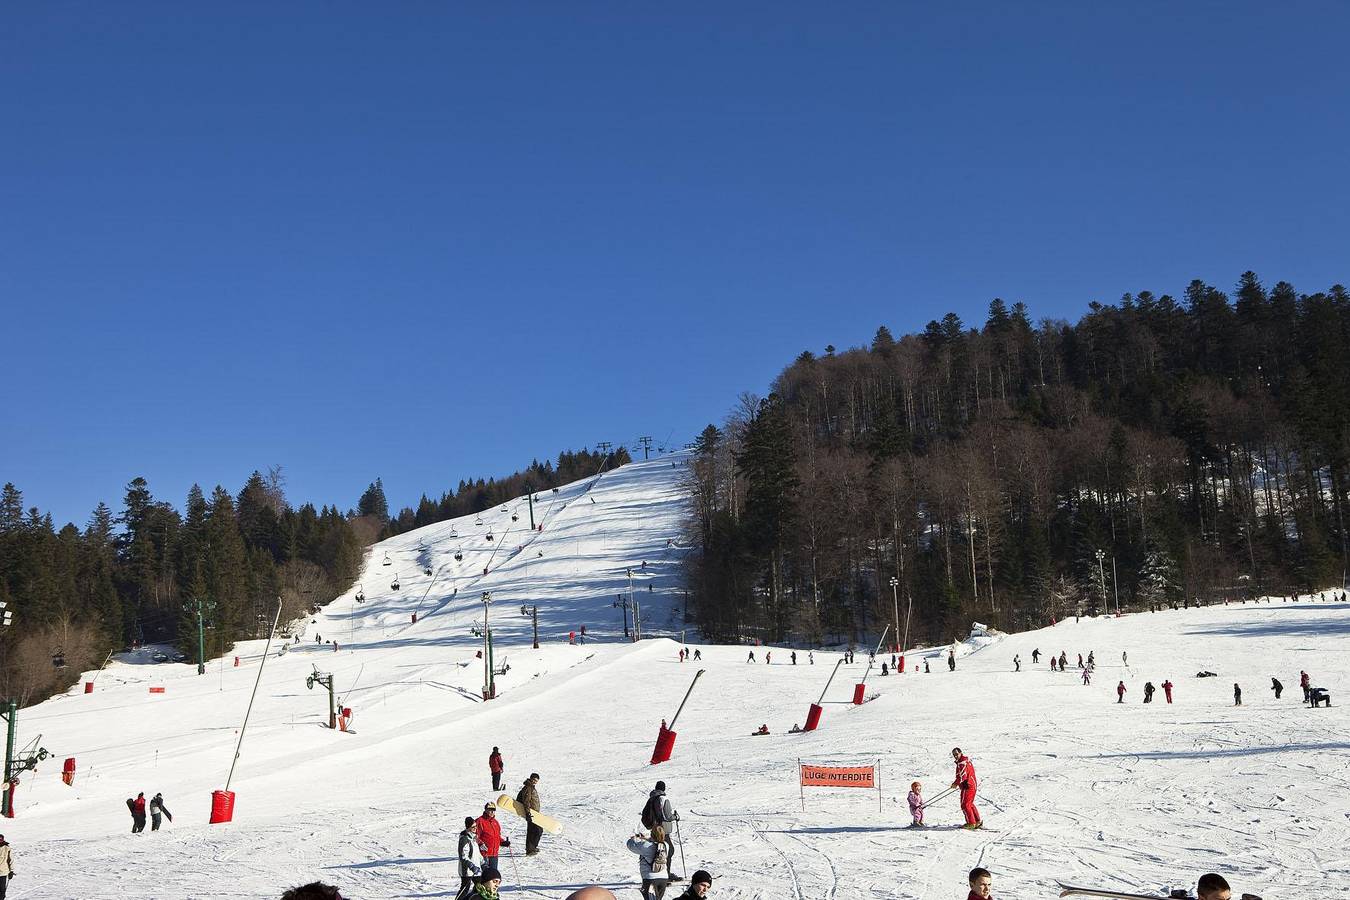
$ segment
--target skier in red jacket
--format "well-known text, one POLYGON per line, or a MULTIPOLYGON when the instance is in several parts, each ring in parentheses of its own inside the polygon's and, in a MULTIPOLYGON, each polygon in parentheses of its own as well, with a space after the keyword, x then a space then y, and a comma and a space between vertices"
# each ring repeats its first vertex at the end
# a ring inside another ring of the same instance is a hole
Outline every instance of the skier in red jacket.
POLYGON ((1123 697, 1127 689, 1122 680, 1117 685, 1118 703, 1123 703, 1123 697))
POLYGON ((964 827, 968 829, 977 829, 982 827, 982 821, 974 802, 978 785, 976 774, 972 761, 957 747, 952 750, 952 756, 955 762, 955 778, 951 787, 960 789, 960 805, 966 821, 964 827))
POLYGON ((494 746, 489 758, 489 766, 492 777, 494 791, 500 791, 501 787, 502 775, 504 771, 504 763, 498 747, 494 746))
POLYGON ((1162 687, 1164 691, 1167 703, 1172 704, 1172 694, 1173 684, 1170 679, 1164 681, 1162 687))
POLYGON ((501 846, 510 847, 510 839, 502 837, 500 824, 496 817, 497 806, 490 802, 485 805, 483 814, 476 820, 476 839, 483 858, 483 865, 489 867, 496 868, 501 846))

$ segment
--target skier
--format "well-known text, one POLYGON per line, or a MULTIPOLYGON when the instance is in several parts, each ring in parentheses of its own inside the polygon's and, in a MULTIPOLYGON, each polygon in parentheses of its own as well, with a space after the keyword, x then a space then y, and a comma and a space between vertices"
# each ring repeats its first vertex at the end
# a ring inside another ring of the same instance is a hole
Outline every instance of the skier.
POLYGON ((991 889, 992 877, 990 872, 986 869, 978 867, 971 870, 968 877, 970 889, 967 900, 993 900, 991 889))
POLYGON ((922 786, 920 782, 916 781, 911 783, 911 789, 907 796, 907 800, 912 819, 911 827, 924 827, 923 817, 924 807, 922 796, 922 786))
POLYGON ((1079 652, 1077 659, 1077 667, 1081 669, 1084 667, 1083 655, 1079 652))
POLYGON ((948 662, 949 670, 950 671, 954 672, 956 668, 956 663, 954 655, 954 650, 949 650, 948 662))
POLYGON ((693 660, 697 661, 701 660, 701 649, 695 647, 693 660))
POLYGON ((1020 672, 1020 656, 1016 654, 1013 659, 1016 672, 1020 672))
POLYGON ((771 664, 771 651, 766 651, 766 656, 765 661, 767 665, 771 664))
POLYGON ((1090 669, 1095 667, 1095 651, 1090 650, 1087 661, 1087 665, 1090 669))
POLYGON ((1039 647, 1032 651, 1033 664, 1038 664, 1040 655, 1039 647))
POLYGON ((1169 680, 1165 680, 1162 685, 1166 701, 1169 706, 1172 702, 1172 694, 1173 684, 1169 680))
POLYGON ((1118 699, 1118 703, 1123 703, 1123 697, 1127 690, 1122 680, 1118 684, 1117 689, 1118 699))
POLYGON ((526 856, 538 855, 538 843, 544 830, 534 822, 530 815, 531 811, 541 811, 539 794, 536 788, 541 776, 533 772, 525 782, 515 798, 525 810, 527 825, 526 850, 526 856))
POLYGON ((968 829, 977 829, 982 827, 982 821, 974 802, 978 784, 972 761, 962 753, 959 747, 952 750, 952 756, 955 763, 955 778, 951 787, 960 789, 960 805, 966 821, 964 827, 968 829))
POLYGON ((791 665, 795 666, 797 663, 797 656, 794 649, 790 655, 791 665))
POLYGON ((814 660, 813 651, 808 651, 808 662, 810 665, 814 665, 814 660))
POLYGON ((1280 681, 1276 678, 1272 676, 1271 681, 1272 683, 1271 688, 1275 695, 1275 699, 1280 699, 1283 687, 1280 681))
POLYGON ((1067 664, 1067 654, 1062 650, 1058 660, 1059 669, 1061 672, 1066 670, 1067 664))
POLYGON ((587 634, 587 627, 584 623, 580 629, 580 642, 584 645, 587 634))
POLYGON ((162 818, 167 818, 171 823, 173 820, 171 814, 164 805, 162 794, 156 793, 149 805, 152 821, 151 831, 156 831, 160 828, 162 818))
POLYGON ((502 778, 504 771, 504 762, 498 747, 494 746, 488 760, 490 772, 492 777, 492 785, 494 791, 500 791, 502 786, 502 778))
POLYGON ((1091 670, 1085 667, 1082 672, 1082 683, 1085 685, 1090 685, 1091 670))
POLYGON ((1128 662, 1127 651, 1122 651, 1122 660, 1124 665, 1128 668, 1128 662))
POLYGON ((1144 688, 1144 703, 1151 703, 1153 695, 1156 689, 1150 681, 1146 681, 1144 688))
MULTIPOLYGON (((666 848, 668 852, 668 859, 673 860, 675 848, 672 833, 672 824, 678 822, 679 815, 666 796, 666 783, 659 779, 651 792, 641 814, 641 821, 644 827, 650 829, 661 828, 665 837, 666 848)), ((679 881, 683 878, 668 873, 669 880, 679 881)), ((665 872, 670 873, 671 869, 668 864, 665 872)))
POLYGON ((748 653, 747 664, 756 662, 755 657, 753 650, 748 653))
POLYGON ((1309 702, 1310 686, 1310 677, 1307 672, 1300 670, 1300 685, 1302 689, 1305 703, 1309 702))
POLYGON ((668 883, 668 872, 670 856, 666 833, 662 826, 658 824, 650 828, 650 840, 641 833, 636 833, 627 840, 626 845, 628 849, 638 855, 640 876, 642 880, 641 893, 645 900, 662 900, 668 883))
POLYGON ((1057 663, 1056 657, 1052 656, 1050 658, 1050 669, 1052 672, 1056 671, 1057 663))
POLYGON ((459 834, 457 854, 461 884, 454 900, 468 900, 473 894, 474 880, 482 871, 483 860, 479 850, 476 834, 476 821, 471 817, 466 817, 464 830, 459 834))
POLYGON ((886 662, 881 663, 881 673, 880 673, 883 677, 888 675, 888 666, 886 662))
POLYGON ((5 841, 4 836, 0 833, 0 900, 4 898, 7 888, 8 881, 13 877, 14 873, 12 867, 12 855, 10 845, 5 841))
POLYGON ((496 814, 497 806, 493 803, 488 801, 485 805, 483 813, 476 821, 478 847, 482 855, 482 860, 485 867, 497 867, 501 846, 510 847, 510 839, 502 836, 500 823, 497 819, 496 814))
POLYGON ((1234 689, 1234 694, 1235 706, 1242 706, 1242 694, 1241 689, 1238 683, 1234 683, 1233 687, 1234 689))
POLYGON ((929 660, 925 657, 924 664, 924 673, 926 674, 930 672, 929 664, 929 660))
POLYGON ((146 802, 143 792, 140 792, 134 800, 128 798, 127 803, 133 820, 132 833, 141 833, 145 827, 146 821, 146 802))
POLYGON ((681 648, 678 653, 678 659, 681 664, 685 661, 685 651, 681 648))

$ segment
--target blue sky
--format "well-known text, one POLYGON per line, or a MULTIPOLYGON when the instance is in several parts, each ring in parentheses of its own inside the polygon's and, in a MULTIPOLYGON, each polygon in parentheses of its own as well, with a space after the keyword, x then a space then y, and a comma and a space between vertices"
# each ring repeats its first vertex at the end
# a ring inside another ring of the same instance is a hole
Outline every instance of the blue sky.
POLYGON ((1350 278, 1350 79, 1344 66, 1350 7, 1342 3, 925 4, 257 3, 51 3, 9 5, 0 16, 0 327, 5 353, 0 474, 59 520, 83 523, 100 498, 119 509, 124 484, 138 474, 179 507, 191 482, 237 490, 252 469, 283 464, 292 500, 350 505, 378 474, 395 505, 598 440, 683 439, 722 416, 742 390, 761 391, 800 350, 865 344, 883 322, 899 335, 951 310, 979 324, 992 297, 1027 301, 1034 316, 1078 317, 1089 302, 1143 289, 1177 293, 1195 276, 1229 289, 1246 268, 1310 292, 1350 278))

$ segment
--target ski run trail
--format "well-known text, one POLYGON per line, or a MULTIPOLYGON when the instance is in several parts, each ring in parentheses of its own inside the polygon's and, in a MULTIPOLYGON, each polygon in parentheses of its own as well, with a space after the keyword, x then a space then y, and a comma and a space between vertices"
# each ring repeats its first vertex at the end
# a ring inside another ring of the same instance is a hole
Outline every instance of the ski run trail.
POLYGON ((451 898, 457 891, 456 840, 464 819, 493 797, 486 757, 499 744, 506 759, 505 791, 538 771, 543 809, 565 823, 563 835, 543 837, 541 855, 525 858, 523 821, 501 814, 515 848, 500 859, 505 897, 561 899, 580 886, 603 883, 621 898, 638 897, 637 858, 623 847, 657 778, 682 816, 683 875, 704 867, 717 876, 710 897, 803 900, 964 897, 970 867, 990 868, 998 898, 1053 898, 1056 881, 1140 891, 1189 886, 1205 871, 1221 871, 1236 889, 1275 898, 1350 896, 1350 745, 1345 714, 1350 671, 1350 606, 1315 597, 1061 622, 1053 628, 957 644, 958 669, 948 672, 945 647, 908 653, 906 674, 867 677, 868 703, 848 703, 867 666, 865 650, 833 680, 817 732, 786 734, 818 697, 840 653, 821 650, 791 666, 788 648, 756 648, 758 664, 746 664, 747 647, 701 645, 702 662, 678 662, 687 457, 674 453, 538 495, 533 532, 524 498, 481 514, 422 528, 372 546, 358 585, 294 627, 284 655, 273 644, 230 788, 238 794, 232 824, 207 825, 211 792, 224 787, 264 642, 240 644, 198 676, 192 664, 152 664, 146 650, 120 655, 94 683, 19 712, 18 750, 38 741, 54 755, 20 780, 16 817, 0 826, 14 849, 13 898, 270 898, 313 878, 337 884, 346 898, 451 898), (955 796, 934 803, 925 829, 910 829, 904 794, 916 778, 933 798, 953 779, 950 749, 964 747, 977 768, 987 831, 964 831, 955 796), (808 789, 802 809, 797 760, 832 765, 880 765, 880 790, 808 789), (661 719, 672 716, 698 667, 707 669, 678 723, 673 759, 657 767, 648 764, 661 719), (175 821, 133 836, 125 799, 162 792, 175 821), (498 697, 483 703, 480 624, 485 590, 491 601, 498 697), (328 730, 325 690, 305 687, 313 668, 332 674, 355 733, 328 730), (628 596, 630 566, 646 639, 625 642, 617 599, 628 596), (1299 669, 1332 691, 1335 706, 1314 711, 1301 704, 1299 669), (1142 703, 1144 682, 1174 682, 1175 702, 1142 703), (1069 673, 1030 662, 1034 650, 1069 654, 1069 673), (1099 664, 1089 687, 1073 665, 1091 649, 1099 664), (541 649, 532 650, 526 603, 538 605, 541 649), (77 759, 73 787, 59 777, 66 757, 77 759), (1232 683, 1242 683, 1245 706, 1233 707, 1232 683), (1272 674, 1286 686, 1278 703, 1269 688, 1272 674), (1118 679, 1128 687, 1125 704, 1115 703, 1118 679), (569 645, 584 624, 590 640, 569 645))

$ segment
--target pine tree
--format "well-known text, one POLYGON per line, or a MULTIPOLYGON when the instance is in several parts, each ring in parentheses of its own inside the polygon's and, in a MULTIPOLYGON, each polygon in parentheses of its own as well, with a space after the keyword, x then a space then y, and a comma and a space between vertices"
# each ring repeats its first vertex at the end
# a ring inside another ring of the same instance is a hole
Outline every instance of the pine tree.
POLYGON ((1138 596, 1141 601, 1152 607, 1165 605, 1179 597, 1181 591, 1176 563, 1163 546, 1155 541, 1149 541, 1144 563, 1139 572, 1138 596))
POLYGON ((382 483, 382 479, 377 478, 362 495, 358 504, 358 511, 360 515, 373 517, 382 524, 389 520, 389 510, 382 483))

